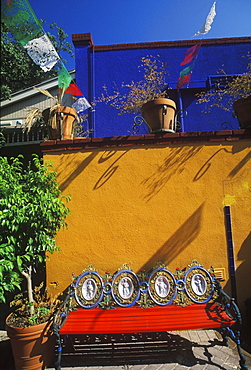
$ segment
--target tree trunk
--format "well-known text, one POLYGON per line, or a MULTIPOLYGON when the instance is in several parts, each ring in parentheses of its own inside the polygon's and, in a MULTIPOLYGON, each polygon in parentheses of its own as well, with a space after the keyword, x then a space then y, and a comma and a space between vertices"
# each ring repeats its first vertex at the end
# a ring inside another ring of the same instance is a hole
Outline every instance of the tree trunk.
POLYGON ((28 268, 28 272, 22 271, 22 275, 27 279, 27 284, 28 300, 30 304, 29 308, 30 312, 30 315, 33 315, 34 313, 34 305, 32 304, 34 300, 33 297, 32 279, 31 276, 32 271, 32 267, 30 265, 28 268))

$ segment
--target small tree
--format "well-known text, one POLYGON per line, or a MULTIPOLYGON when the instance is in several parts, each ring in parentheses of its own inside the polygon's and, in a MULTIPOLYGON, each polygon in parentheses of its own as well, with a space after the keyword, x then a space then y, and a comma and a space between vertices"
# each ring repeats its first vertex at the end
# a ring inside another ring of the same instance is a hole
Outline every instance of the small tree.
POLYGON ((30 304, 31 314, 33 314, 33 297, 32 274, 37 266, 45 261, 47 252, 52 253, 60 248, 56 247, 55 237, 60 228, 66 226, 66 217, 69 212, 69 208, 65 205, 69 198, 62 195, 60 190, 56 181, 56 172, 50 170, 51 164, 43 164, 41 159, 34 155, 27 168, 25 168, 20 156, 9 161, 6 157, 0 157, 0 302, 6 302, 6 296, 7 292, 15 290, 20 287, 21 276, 27 279, 28 300, 30 304))

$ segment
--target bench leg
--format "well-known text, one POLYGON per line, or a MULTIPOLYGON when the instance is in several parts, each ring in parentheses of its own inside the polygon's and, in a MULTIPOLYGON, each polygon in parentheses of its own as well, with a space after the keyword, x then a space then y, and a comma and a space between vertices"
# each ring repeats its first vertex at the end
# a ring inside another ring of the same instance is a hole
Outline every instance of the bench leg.
POLYGON ((228 346, 228 337, 229 337, 226 330, 224 329, 226 328, 221 328, 223 329, 218 330, 222 337, 223 343, 224 346, 228 346))
POLYGON ((239 362, 241 370, 248 370, 248 368, 246 364, 246 358, 241 349, 240 332, 239 330, 232 330, 232 329, 228 327, 220 329, 220 332, 223 338, 223 341, 224 345, 228 345, 228 338, 230 338, 236 343, 239 356, 240 360, 239 362))
POLYGON ((57 359, 54 364, 55 370, 61 370, 61 364, 60 366, 61 361, 62 347, 58 347, 58 355, 57 359))
POLYGON ((61 340, 58 328, 58 325, 54 323, 53 325, 53 329, 54 333, 56 336, 56 343, 58 350, 58 354, 54 364, 55 370, 61 370, 61 366, 60 365, 61 361, 62 349, 61 340))

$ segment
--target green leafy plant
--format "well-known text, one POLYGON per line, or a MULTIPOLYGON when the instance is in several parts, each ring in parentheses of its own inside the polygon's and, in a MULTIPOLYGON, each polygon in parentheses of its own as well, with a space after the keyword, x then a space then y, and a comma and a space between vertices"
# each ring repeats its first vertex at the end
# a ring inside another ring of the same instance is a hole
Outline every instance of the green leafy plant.
POLYGON ((233 107, 233 103, 239 99, 246 98, 251 95, 251 55, 250 52, 247 56, 248 59, 247 72, 240 75, 229 78, 226 74, 224 70, 219 71, 223 76, 219 78, 217 83, 212 90, 202 92, 196 95, 198 99, 197 102, 199 104, 207 104, 207 108, 204 112, 210 112, 211 107, 217 107, 222 109, 226 111, 232 111, 233 107))
POLYGON ((22 157, 12 158, 9 162, 6 157, 0 157, 0 279, 0 302, 6 302, 6 297, 8 292, 17 290, 17 288, 21 289, 20 284, 22 277, 26 279, 30 315, 34 314, 34 302, 32 282, 32 275, 36 268, 47 259, 47 253, 52 253, 60 249, 55 242, 55 237, 57 233, 62 227, 66 226, 66 218, 70 211, 65 203, 71 198, 62 195, 56 180, 57 172, 50 170, 51 164, 43 164, 41 159, 35 155, 26 168, 22 161, 22 157))
POLYGON ((166 82, 166 77, 168 73, 166 69, 166 64, 150 55, 151 56, 141 57, 141 63, 138 67, 141 74, 143 73, 142 80, 135 82, 133 81, 128 84, 123 83, 121 87, 125 93, 121 93, 118 88, 115 87, 112 94, 109 94, 107 86, 103 86, 104 91, 99 98, 95 98, 94 105, 100 102, 104 102, 119 110, 119 115, 127 113, 138 114, 144 104, 156 98, 167 97, 167 93, 166 90, 168 86, 166 82))

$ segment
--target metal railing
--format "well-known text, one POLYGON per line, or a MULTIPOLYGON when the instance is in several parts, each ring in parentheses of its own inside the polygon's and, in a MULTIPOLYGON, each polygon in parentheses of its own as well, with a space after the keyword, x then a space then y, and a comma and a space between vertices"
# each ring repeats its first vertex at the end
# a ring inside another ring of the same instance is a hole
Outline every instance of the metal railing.
POLYGON ((29 132, 23 132, 22 128, 17 128, 11 129, 7 128, 9 129, 2 129, 0 130, 3 134, 5 139, 5 146, 14 146, 23 145, 34 144, 39 143, 45 139, 47 135, 47 131, 45 128, 35 129, 37 130, 32 130, 29 132))

